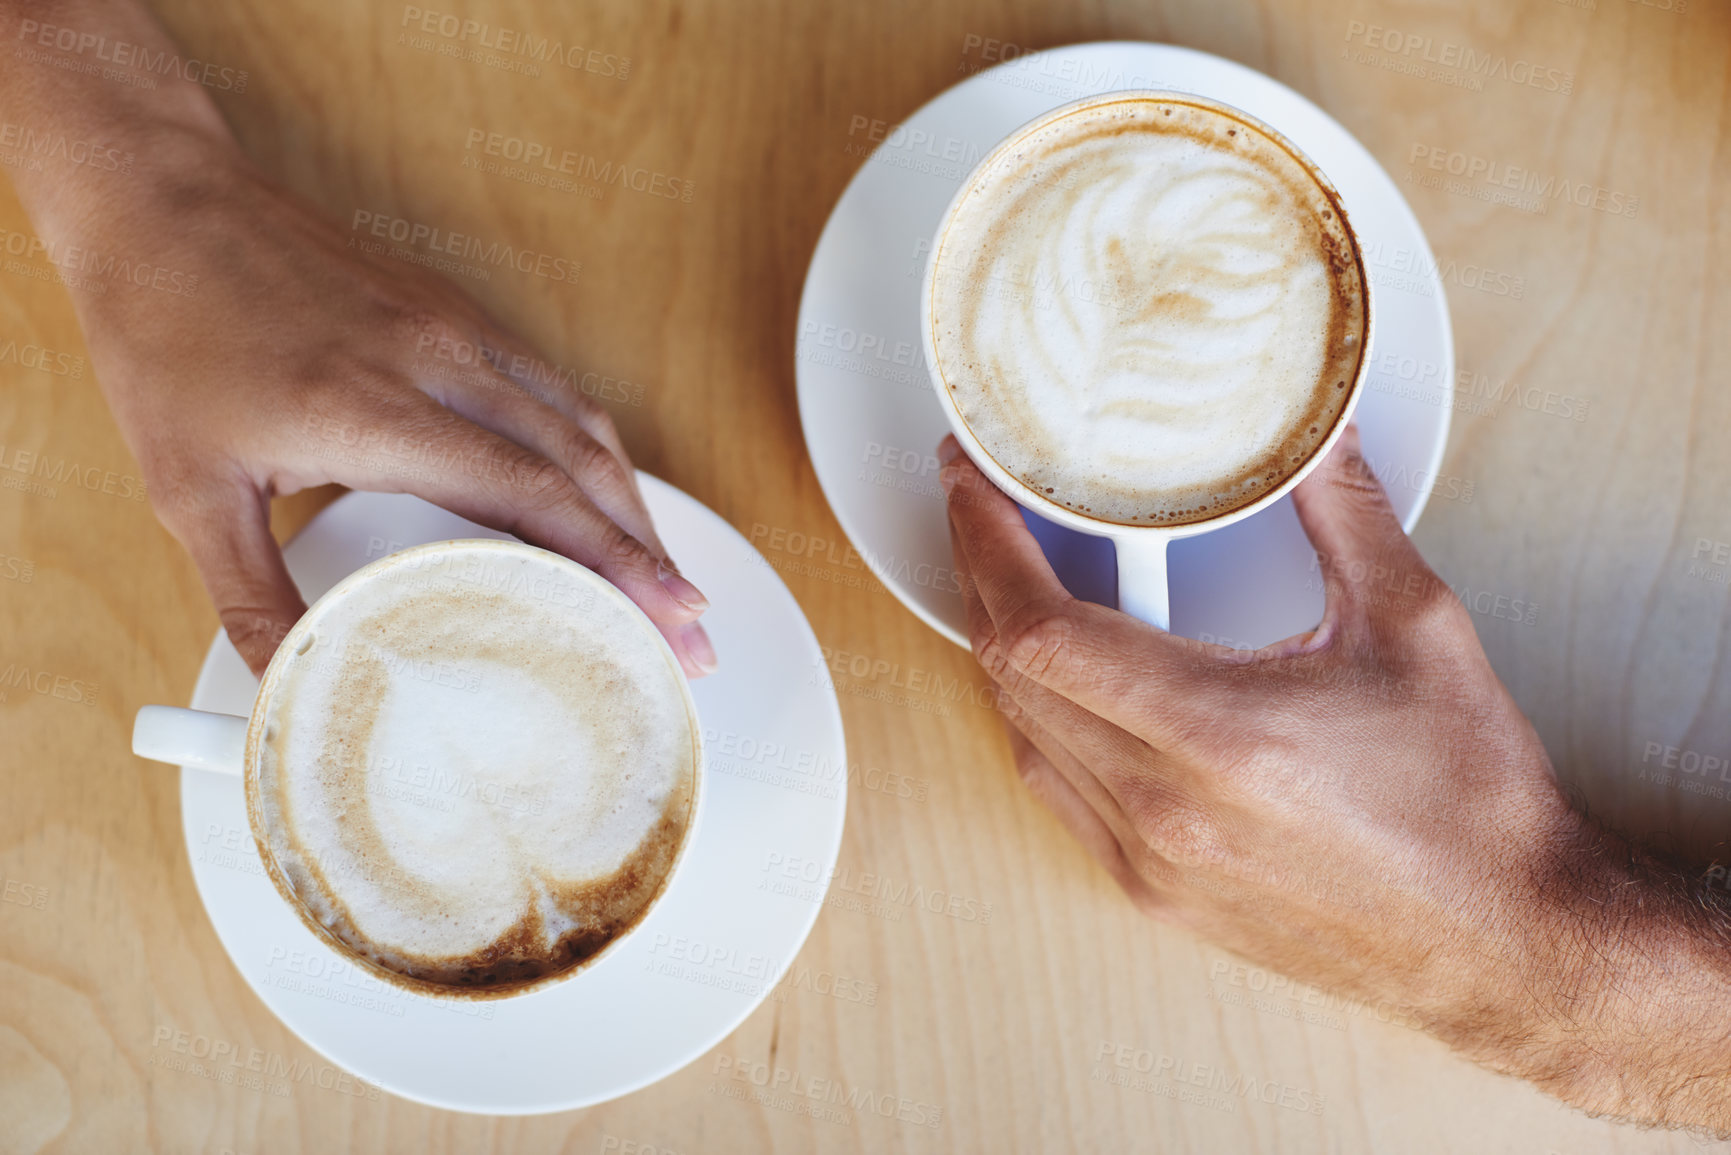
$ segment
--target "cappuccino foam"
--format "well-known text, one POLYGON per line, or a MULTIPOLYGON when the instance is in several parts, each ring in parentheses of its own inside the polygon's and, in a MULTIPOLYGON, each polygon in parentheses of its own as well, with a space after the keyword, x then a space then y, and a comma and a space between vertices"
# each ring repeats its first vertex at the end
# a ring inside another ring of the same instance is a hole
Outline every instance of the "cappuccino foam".
POLYGON ((1257 500, 1299 470, 1328 438, 1352 394, 1364 348, 1368 316, 1362 263, 1335 193, 1289 147, 1238 116, 1180 99, 1137 96, 1091 104, 1038 127, 988 158, 960 200, 934 256, 931 310, 936 367, 970 432, 1006 471, 1044 498, 1093 519, 1129 525, 1179 525, 1218 517, 1257 500))
POLYGON ((255 829, 271 832, 266 864, 297 898, 304 919, 397 981, 481 994, 504 992, 584 963, 635 925, 664 887, 693 817, 699 756, 680 671, 646 619, 601 579, 547 553, 486 543, 445 543, 397 555, 334 601, 314 608, 309 634, 266 685, 256 784, 248 782, 255 829))

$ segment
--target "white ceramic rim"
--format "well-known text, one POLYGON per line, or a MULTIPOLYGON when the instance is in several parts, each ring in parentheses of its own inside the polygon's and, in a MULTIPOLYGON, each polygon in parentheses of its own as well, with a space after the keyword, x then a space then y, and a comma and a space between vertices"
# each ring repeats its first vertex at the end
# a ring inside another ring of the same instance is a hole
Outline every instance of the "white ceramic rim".
POLYGON ((281 640, 263 676, 249 718, 242 771, 248 825, 268 877, 281 898, 321 942, 343 958, 385 983, 431 999, 460 1002, 515 1000, 545 991, 581 974, 637 934, 674 885, 702 819, 705 770, 701 726, 691 688, 677 658, 657 627, 630 598, 600 575, 569 558, 527 543, 487 538, 459 538, 408 547, 378 559, 346 575, 315 601, 281 640), (520 986, 491 993, 415 980, 373 962, 336 937, 296 900, 268 842, 260 837, 258 754, 268 699, 295 656, 300 643, 315 627, 320 614, 357 587, 394 568, 432 554, 476 554, 499 553, 548 561, 633 613, 671 667, 685 707, 695 765, 691 817, 672 864, 660 888, 630 928, 577 965, 520 986))
POLYGON ((1085 534, 1102 537, 1170 541, 1221 529, 1267 508, 1290 492, 1325 459, 1350 422, 1370 370, 1376 316, 1372 285, 1352 216, 1337 188, 1318 164, 1288 138, 1257 117, 1216 98, 1176 90, 1128 89, 1086 96, 1051 109, 1011 131, 970 169, 945 209, 934 232, 921 283, 920 320, 921 339, 929 378, 949 426, 970 459, 1002 490, 1041 517, 1085 534), (988 453, 962 418, 942 375, 936 349, 932 311, 933 288, 943 239, 955 215, 981 174, 1008 150, 1045 125, 1093 106, 1147 99, 1194 105, 1214 110, 1250 126, 1292 154, 1334 202, 1350 237, 1365 301, 1365 319, 1359 359, 1346 402, 1328 434, 1301 466, 1274 488, 1252 502, 1214 518, 1171 526, 1139 526, 1090 518, 1046 499, 1013 476, 988 453))

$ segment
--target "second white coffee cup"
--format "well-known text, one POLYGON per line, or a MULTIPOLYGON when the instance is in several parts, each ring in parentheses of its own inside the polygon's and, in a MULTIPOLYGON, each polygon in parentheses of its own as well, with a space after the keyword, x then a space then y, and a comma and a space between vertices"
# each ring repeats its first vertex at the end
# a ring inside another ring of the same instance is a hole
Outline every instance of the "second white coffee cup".
POLYGON ((1170 628, 1167 552, 1171 542, 1229 526, 1269 507, 1292 490, 1325 458, 1349 422, 1367 374, 1373 318, 1370 282, 1343 206, 1340 213, 1359 268, 1364 298, 1361 355, 1347 398, 1332 429, 1300 467, 1254 501, 1216 517, 1174 526, 1137 526, 1095 519, 1055 503, 1018 480, 991 455, 964 419, 943 376, 937 346, 933 291, 946 250, 944 241, 965 201, 982 175, 1038 131, 1063 118, 1113 102, 1156 100, 1210 110, 1238 121, 1287 149, 1338 205, 1341 198, 1321 170, 1293 144, 1259 119, 1221 102, 1188 93, 1140 90, 1109 93, 1066 104, 1021 126, 988 152, 963 182, 941 218, 932 243, 922 284, 921 331, 926 362, 940 407, 964 452, 998 488, 1039 517, 1085 534, 1110 538, 1115 546, 1119 609, 1162 629, 1170 628))

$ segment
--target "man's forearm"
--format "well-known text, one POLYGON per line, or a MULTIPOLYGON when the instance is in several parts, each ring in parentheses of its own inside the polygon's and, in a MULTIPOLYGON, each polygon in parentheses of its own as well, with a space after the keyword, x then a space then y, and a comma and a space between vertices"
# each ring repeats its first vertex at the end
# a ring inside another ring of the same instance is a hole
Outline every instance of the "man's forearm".
POLYGON ((1502 1068, 1524 1076, 1588 1112, 1650 1123, 1731 1131, 1731 896, 1583 822, 1586 834, 1579 848, 1560 859, 1544 890, 1552 897, 1550 917, 1537 916, 1532 924, 1554 940, 1555 968, 1527 979, 1541 1010, 1538 1038, 1507 1041, 1502 1068))
POLYGON ((0 0, 0 56, 0 123, 17 147, 0 148, 18 157, 7 171, 35 227, 44 240, 69 242, 89 235, 103 219, 126 212, 127 201, 168 180, 214 146, 232 145, 232 136, 206 89, 176 74, 138 73, 150 86, 116 83, 85 68, 97 58, 163 59, 179 50, 141 0, 0 0), (78 163, 77 156, 102 158, 102 163, 78 163), (125 164, 107 162, 118 155, 128 158, 125 164))

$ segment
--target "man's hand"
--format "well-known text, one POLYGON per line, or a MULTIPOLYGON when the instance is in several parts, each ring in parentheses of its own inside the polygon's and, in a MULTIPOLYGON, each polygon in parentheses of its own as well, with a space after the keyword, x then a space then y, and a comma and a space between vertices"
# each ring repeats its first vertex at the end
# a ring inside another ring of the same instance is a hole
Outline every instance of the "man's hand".
POLYGON ((1685 879, 1590 824, 1564 798, 1540 740, 1490 668, 1464 606, 1424 562, 1401 527, 1349 430, 1328 461, 1293 492, 1298 514, 1318 553, 1328 604, 1318 629, 1250 653, 1185 640, 1065 592, 1015 508, 947 438, 940 450, 957 569, 962 575, 974 654, 999 686, 1020 776, 1143 910, 1296 977, 1406 1008, 1415 1021, 1478 1061, 1530 1079, 1580 1107, 1653 1121, 1731 1127, 1731 1056, 1722 1044, 1731 1030, 1731 919, 1685 879))
MULTIPOLYGON (((606 411, 440 276, 361 249, 249 164, 203 88, 174 76, 148 89, 120 86, 50 66, 11 62, 0 73, 0 107, 34 133, 104 144, 104 155, 127 156, 126 172, 56 160, 12 173, 48 258, 65 270, 97 377, 139 465, 158 516, 191 553, 233 643, 255 673, 262 672, 283 635, 305 609, 267 525, 270 498, 325 483, 418 495, 462 516, 572 558, 604 575, 646 611, 692 676, 712 671, 716 656, 697 619, 708 603, 677 570, 655 534, 626 451, 606 411), (85 269, 149 269, 144 279, 84 273, 85 269)), ((137 0, 0 1, 0 26, 31 18, 168 53, 174 47, 137 0)))

